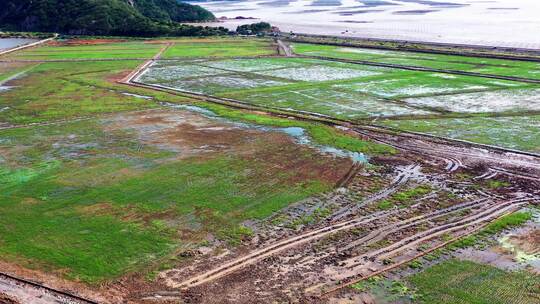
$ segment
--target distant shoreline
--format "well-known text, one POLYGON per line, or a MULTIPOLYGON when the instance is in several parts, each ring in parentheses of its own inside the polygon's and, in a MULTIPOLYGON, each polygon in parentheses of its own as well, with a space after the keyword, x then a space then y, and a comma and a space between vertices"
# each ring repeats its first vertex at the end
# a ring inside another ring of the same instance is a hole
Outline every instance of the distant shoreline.
POLYGON ((306 34, 353 38, 398 40, 431 43, 445 43, 529 49, 540 49, 540 36, 534 34, 540 32, 540 22, 534 14, 540 8, 540 4, 532 3, 522 0, 512 3, 512 10, 507 10, 510 6, 502 0, 497 0, 497 4, 478 2, 471 4, 466 0, 455 0, 456 5, 448 7, 431 2, 422 3, 406 2, 394 5, 371 5, 343 6, 337 5, 315 6, 298 2, 293 5, 267 6, 261 1, 202 2, 198 4, 213 12, 218 17, 227 17, 231 18, 212 23, 201 23, 197 25, 221 26, 233 31, 237 26, 250 22, 250 20, 235 20, 235 16, 250 16, 278 27, 283 32, 290 32, 306 34))

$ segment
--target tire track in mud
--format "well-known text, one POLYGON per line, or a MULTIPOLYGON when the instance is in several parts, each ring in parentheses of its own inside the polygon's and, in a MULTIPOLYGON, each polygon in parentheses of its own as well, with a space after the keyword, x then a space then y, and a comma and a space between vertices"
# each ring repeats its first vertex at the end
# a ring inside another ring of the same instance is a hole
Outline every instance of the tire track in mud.
MULTIPOLYGON (((382 219, 391 215, 397 214, 400 210, 391 210, 393 211, 383 212, 377 214, 373 214, 338 223, 312 231, 272 244, 260 249, 256 250, 245 256, 238 258, 219 267, 202 274, 195 276, 180 283, 173 282, 169 279, 169 285, 175 288, 181 287, 186 288, 197 286, 217 279, 255 263, 266 257, 276 254, 285 250, 291 248, 313 241, 338 232, 351 229, 363 224, 382 219)), ((407 182, 415 173, 419 166, 417 165, 408 166, 408 170, 403 170, 394 180, 392 184, 388 187, 365 200, 362 205, 368 204, 383 198, 395 192, 399 187, 407 182)))
MULTIPOLYGON (((306 261, 314 262, 333 255, 350 255, 356 251, 354 249, 360 246, 366 246, 374 243, 393 233, 419 224, 425 222, 454 213, 473 208, 482 207, 488 204, 489 198, 481 199, 463 203, 440 210, 434 212, 429 215, 424 215, 418 216, 397 222, 381 228, 375 229, 359 239, 350 242, 343 248, 336 247, 335 252, 331 253, 329 252, 319 257, 307 259, 306 261)), ((409 210, 416 208, 422 203, 418 203, 409 207, 409 210)), ((346 262, 347 260, 356 259, 356 256, 343 261, 340 261, 340 263, 346 262)))
POLYGON ((360 245, 367 245, 381 240, 388 235, 399 231, 425 222, 457 212, 485 205, 488 201, 488 198, 482 199, 464 203, 430 213, 431 214, 422 215, 407 219, 373 231, 366 236, 358 240, 352 242, 340 251, 348 251, 360 245))
MULTIPOLYGON (((423 139, 418 139, 413 134, 399 135, 401 136, 393 135, 397 139, 393 141, 385 139, 383 133, 379 133, 375 130, 368 131, 355 127, 354 130, 360 134, 372 139, 377 142, 391 146, 396 149, 413 153, 432 158, 443 160, 447 165, 446 169, 452 172, 462 167, 467 168, 458 157, 473 159, 483 162, 489 161, 497 165, 491 164, 488 170, 501 174, 529 180, 536 181, 540 181, 540 175, 536 175, 523 172, 519 172, 499 167, 502 165, 508 165, 534 169, 540 171, 540 162, 531 161, 539 159, 537 156, 529 155, 524 156, 530 159, 514 159, 504 155, 497 157, 488 154, 484 152, 475 153, 462 151, 455 149, 429 147, 424 144, 431 142, 423 139), (411 147, 408 143, 403 143, 403 139, 399 145, 394 142, 403 137, 422 141, 420 147, 419 143, 411 147), (448 156, 450 154, 453 156, 448 156)), ((448 143, 448 148, 459 148, 459 146, 453 146, 448 143)), ((432 142, 434 145, 441 145, 440 143, 432 142)), ((513 152, 505 152, 508 153, 515 153, 513 152)))
POLYGON ((394 179, 391 184, 384 189, 372 195, 365 199, 360 203, 352 207, 348 206, 342 208, 336 212, 332 218, 333 222, 339 220, 361 208, 364 206, 385 198, 394 193, 400 188, 404 185, 414 176, 420 171, 421 166, 417 164, 408 166, 402 169, 394 179))
POLYGON ((359 163, 355 162, 351 167, 347 173, 336 183, 335 188, 339 188, 346 187, 359 172, 362 168, 362 167, 361 163, 359 163))
POLYGON ((390 215, 398 213, 398 209, 393 211, 387 212, 375 215, 366 216, 332 225, 293 237, 254 251, 243 257, 238 258, 219 267, 191 278, 179 283, 174 282, 170 279, 167 279, 168 285, 174 288, 189 288, 213 281, 261 260, 267 257, 278 253, 287 249, 292 248, 337 232, 351 229, 360 225, 368 223, 390 215))
MULTIPOLYGON (((201 274, 192 277, 179 283, 174 282, 172 278, 167 278, 168 285, 174 288, 189 288, 208 283, 255 263, 269 256, 277 254, 285 250, 299 246, 311 241, 314 241, 338 232, 352 229, 360 225, 367 224, 377 220, 381 220, 390 216, 398 214, 403 211, 397 209, 390 211, 373 214, 338 223, 281 241, 275 243, 254 251, 247 255, 233 260, 221 266, 201 274)), ((420 167, 419 165, 412 165, 407 167, 396 177, 391 185, 367 199, 360 205, 364 206, 384 198, 393 193, 412 178, 420 167)), ((460 208, 468 207, 478 202, 476 201, 434 212, 439 216, 454 212, 460 208)), ((409 222, 421 219, 427 216, 420 216, 406 221, 409 222)))
MULTIPOLYGON (((329 290, 325 290, 318 296, 325 297, 351 285, 393 269, 425 255, 433 251, 443 247, 459 239, 472 234, 478 231, 496 219, 512 213, 520 209, 524 205, 534 200, 530 198, 521 198, 521 199, 499 202, 480 212, 454 222, 432 228, 401 240, 388 246, 355 258, 357 263, 347 267, 358 274, 340 279, 340 282, 347 281, 329 290), (384 260, 395 256, 401 252, 412 248, 419 243, 438 237, 449 232, 458 232, 461 230, 464 232, 449 240, 410 258, 404 260, 385 268, 373 271, 371 267, 376 260, 384 260), (362 272, 366 270, 372 272, 367 275, 362 275, 362 272), (364 261, 358 262, 361 258, 364 261), (473 227, 473 229, 468 228, 473 227)), ((308 288, 305 290, 324 289, 325 284, 308 288)))
POLYGON ((438 159, 446 164, 445 170, 450 173, 456 171, 462 167, 465 167, 460 160, 453 157, 444 157, 432 154, 428 154, 423 151, 418 151, 417 149, 413 149, 400 145, 390 142, 391 141, 381 139, 368 132, 356 128, 353 130, 357 133, 365 136, 376 142, 389 146, 393 147, 395 149, 403 151, 412 152, 424 156, 428 155, 431 158, 438 159))
POLYGON ((380 260, 390 257, 401 251, 406 250, 419 243, 428 240, 446 233, 464 229, 470 226, 478 224, 482 222, 490 222, 493 218, 497 218, 515 211, 519 210, 521 206, 527 204, 530 200, 522 200, 518 201, 512 201, 507 203, 497 204, 489 209, 482 212, 460 220, 455 222, 436 227, 402 240, 384 249, 372 253, 367 256, 368 259, 376 258, 380 260))

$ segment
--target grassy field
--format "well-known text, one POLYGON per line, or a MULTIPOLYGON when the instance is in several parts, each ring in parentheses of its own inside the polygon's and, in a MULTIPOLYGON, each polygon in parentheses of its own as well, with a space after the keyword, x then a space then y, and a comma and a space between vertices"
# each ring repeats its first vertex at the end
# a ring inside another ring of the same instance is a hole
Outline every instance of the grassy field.
MULTIPOLYGON (((203 241, 206 233, 211 233, 224 240, 235 242, 245 233, 239 225, 243 220, 263 218, 293 202, 331 188, 337 177, 329 177, 333 171, 345 173, 348 167, 338 160, 314 161, 322 157, 314 150, 289 143, 284 149, 269 143, 270 138, 286 140, 286 134, 251 136, 255 142, 250 144, 251 153, 206 153, 183 156, 172 147, 144 140, 151 134, 155 137, 157 133, 138 133, 137 125, 132 128, 114 128, 115 117, 124 124, 122 113, 110 119, 96 119, 45 126, 1 131, 2 142, 0 146, 2 153, 0 211, 4 216, 0 219, 1 251, 4 259, 16 261, 26 266, 60 271, 69 277, 91 282, 112 278, 172 252, 181 245, 203 241), (313 170, 300 175, 298 170, 306 170, 306 161, 313 170), (277 175, 271 172, 284 167, 288 169, 277 175)), ((207 144, 217 144, 209 138, 207 144)))
POLYGON ((90 59, 148 59, 153 57, 165 44, 152 44, 141 41, 129 41, 126 42, 102 43, 93 45, 70 45, 44 46, 36 48, 31 48, 2 57, 14 60, 53 60, 90 59))
POLYGON ((9 83, 12 88, 1 95, 0 100, 0 107, 5 108, 0 114, 0 123, 19 124, 41 122, 127 110, 137 110, 155 107, 154 103, 144 99, 126 95, 121 91, 114 91, 78 81, 81 77, 90 79, 111 77, 115 75, 132 69, 139 65, 140 61, 124 61, 116 62, 101 62, 75 63, 67 62, 41 63, 9 83))
POLYGON ((506 304, 513 303, 518 304, 537 303, 540 296, 540 277, 524 272, 506 272, 494 267, 467 261, 449 260, 429 268, 407 279, 417 290, 417 295, 420 295, 420 302, 428 304, 458 303, 477 304, 506 304))
POLYGON ((164 54, 164 58, 212 57, 233 57, 256 56, 277 55, 277 47, 272 45, 271 40, 263 39, 254 39, 226 38, 224 39, 176 40, 173 47, 169 48, 164 54))

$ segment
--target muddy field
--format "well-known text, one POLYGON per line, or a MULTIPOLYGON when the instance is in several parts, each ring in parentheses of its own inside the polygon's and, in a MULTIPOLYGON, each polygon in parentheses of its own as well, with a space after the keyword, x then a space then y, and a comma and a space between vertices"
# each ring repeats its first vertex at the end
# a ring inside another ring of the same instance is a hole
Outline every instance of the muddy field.
MULTIPOLYGON (((360 171, 347 186, 314 201, 308 200, 275 216, 270 224, 265 222, 249 248, 211 258, 204 255, 194 261, 191 267, 164 271, 160 275, 169 288, 188 287, 188 294, 181 297, 189 303, 244 303, 263 302, 269 297, 286 301, 314 303, 349 299, 354 289, 340 287, 378 274, 383 270, 395 268, 419 256, 424 256, 456 238, 480 230, 492 220, 531 204, 538 204, 538 182, 521 180, 512 174, 486 174, 488 166, 507 166, 511 168, 517 163, 528 162, 532 171, 538 173, 539 164, 525 159, 506 160, 493 157, 491 161, 485 161, 486 155, 468 152, 452 159, 444 154, 457 155, 450 151, 438 150, 436 146, 430 146, 437 158, 428 157, 419 150, 417 157, 404 156, 375 160, 380 169, 373 171, 360 171), (306 218, 320 218, 319 223, 312 225, 306 218), (487 185, 482 188, 475 187, 480 180, 487 185), (504 182, 505 187, 487 186, 504 182)), ((523 302, 532 304, 538 296, 537 290, 523 302)), ((538 245, 526 242, 537 253, 538 245)), ((406 144, 401 142, 405 151, 406 144)))
MULTIPOLYGON (((0 94, 0 214, 0 298, 0 302, 15 303, 299 303, 499 303, 537 303, 540 298, 538 207, 540 203, 540 159, 538 155, 378 127, 397 122, 446 124, 444 136, 464 131, 473 118, 480 134, 489 134, 490 141, 474 141, 525 150, 535 150, 537 83, 469 75, 429 70, 422 71, 317 58, 276 56, 278 44, 266 39, 204 38, 146 41, 100 40, 67 40, 14 54, 0 64, 0 84, 10 88, 0 94)), ((403 62, 438 61, 437 56, 360 50, 346 52, 371 60, 403 62)), ((485 61, 477 65, 495 74, 495 65, 485 61)), ((453 67, 473 65, 474 58, 464 58, 453 67)))

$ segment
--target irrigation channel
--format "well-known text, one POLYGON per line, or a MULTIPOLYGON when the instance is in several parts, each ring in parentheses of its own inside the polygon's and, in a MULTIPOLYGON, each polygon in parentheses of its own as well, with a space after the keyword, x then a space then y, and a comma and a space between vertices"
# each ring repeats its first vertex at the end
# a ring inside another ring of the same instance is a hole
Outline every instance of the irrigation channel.
MULTIPOLYGON (((180 91, 165 87, 145 84, 137 81, 137 77, 155 61, 158 57, 145 63, 123 80, 123 84, 158 90, 237 108, 264 112, 268 114, 323 123, 347 128, 361 137, 390 146, 407 154, 416 156, 431 164, 435 163, 445 171, 437 176, 443 178, 461 169, 483 168, 477 179, 489 179, 501 175, 508 178, 526 181, 528 193, 517 191, 505 197, 479 191, 483 197, 475 199, 442 209, 434 209, 429 212, 395 221, 394 218, 403 216, 403 210, 392 210, 366 215, 358 215, 361 209, 387 197, 398 190, 417 174, 420 165, 413 165, 398 174, 389 186, 354 206, 352 211, 349 205, 336 212, 330 224, 256 248, 250 252, 199 272, 165 275, 168 287, 190 289, 200 287, 258 263, 271 256, 278 256, 285 251, 298 250, 326 237, 367 225, 376 225, 367 235, 352 240, 335 252, 330 251, 315 259, 319 260, 331 256, 346 257, 339 262, 345 270, 341 276, 337 276, 325 282, 319 282, 305 291, 323 297, 328 296, 354 283, 397 267, 477 231, 496 219, 521 209, 524 205, 537 201, 540 196, 540 155, 417 133, 411 133, 374 126, 364 125, 319 114, 252 105, 241 101, 201 94, 180 91), (384 247, 366 251, 366 247, 397 233, 405 235, 384 247), (431 243, 431 249, 418 254, 410 252, 421 244, 431 243), (397 260, 389 266, 382 262, 389 259, 397 260), (446 241, 441 240, 442 235, 452 235, 451 239, 446 241), (427 224, 428 230, 415 229, 427 224)), ((318 57, 309 58, 406 69, 485 77, 535 83, 540 83, 538 80, 435 69, 318 57)), ((279 53, 292 56, 289 48, 278 39, 279 53)), ((422 204, 418 202, 409 208, 409 212, 422 204)), ((347 180, 354 178, 348 175, 347 180)))

